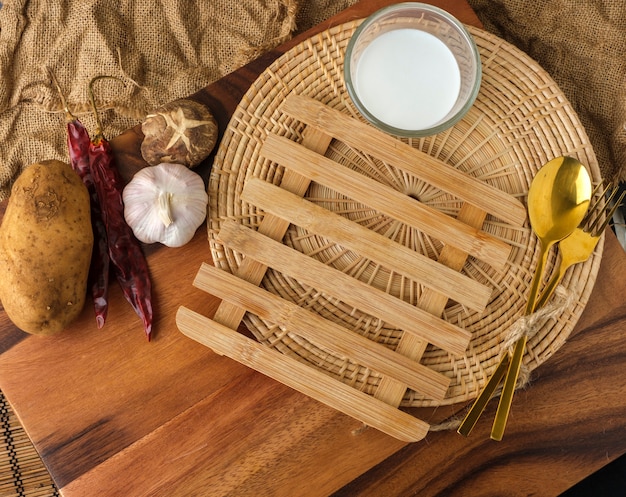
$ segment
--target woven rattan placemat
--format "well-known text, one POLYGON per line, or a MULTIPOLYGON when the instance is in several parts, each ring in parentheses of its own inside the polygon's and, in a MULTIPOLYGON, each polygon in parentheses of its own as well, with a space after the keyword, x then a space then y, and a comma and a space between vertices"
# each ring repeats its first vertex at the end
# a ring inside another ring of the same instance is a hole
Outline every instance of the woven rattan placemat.
POLYGON ((57 497, 59 493, 37 452, 3 394, 0 391, 0 497, 12 497, 16 496, 33 497, 57 497))
MULTIPOLYGON (((523 52, 487 32, 469 27, 480 51, 483 67, 483 81, 477 101, 465 118, 451 129, 433 137, 407 140, 411 145, 525 201, 530 181, 542 164, 559 155, 573 155, 588 165, 594 184, 601 180, 597 161, 586 134, 567 99, 546 72, 523 52)), ((253 176, 279 184, 283 169, 261 157, 259 150, 269 132, 300 142, 304 126, 280 113, 281 104, 289 93, 303 94, 360 119, 345 90, 342 73, 344 52, 349 39, 360 20, 330 29, 298 45, 273 63, 250 88, 235 112, 219 148, 208 186, 210 200, 208 231, 210 249, 216 266, 234 272, 242 257, 215 241, 222 222, 229 217, 247 226, 257 226, 263 213, 239 198, 246 180, 253 176)), ((488 215, 483 230, 509 242, 513 248, 505 269, 499 272, 470 257, 462 272, 495 289, 485 312, 474 312, 450 301, 443 318, 472 332, 473 337, 465 355, 458 357, 429 346, 421 363, 452 378, 445 405, 474 398, 497 364, 502 345, 512 324, 521 316, 540 248, 528 225, 515 229, 488 215)), ((374 393, 381 378, 378 374, 311 344, 297 335, 297 330, 287 330, 247 313, 245 323, 260 342, 314 366, 365 392, 374 393)), ((423 292, 420 285, 406 280, 314 234, 291 225, 283 243, 414 304, 423 292)), ((572 268, 562 283, 573 304, 543 325, 529 341, 524 363, 529 372, 547 360, 561 347, 580 317, 593 287, 600 262, 603 242, 587 262, 572 268)), ((270 268, 261 284, 264 288, 392 348, 402 334, 397 330, 270 268)), ((335 140, 325 154, 345 167, 353 168, 451 215, 458 213, 460 203, 437 189, 335 140)), ((305 198, 378 231, 433 258, 442 248, 438 241, 385 218, 372 210, 313 182, 305 198)), ((431 401, 408 389, 402 405, 416 407, 433 405, 431 401)), ((546 270, 552 269, 557 255, 552 251, 546 270)))

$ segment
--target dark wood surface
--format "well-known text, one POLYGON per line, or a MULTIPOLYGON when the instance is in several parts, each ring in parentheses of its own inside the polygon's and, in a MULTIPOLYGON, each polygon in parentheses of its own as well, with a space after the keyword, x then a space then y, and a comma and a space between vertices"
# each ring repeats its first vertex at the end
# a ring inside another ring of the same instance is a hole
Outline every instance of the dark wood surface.
MULTIPOLYGON (((64 496, 320 495, 432 496, 556 495, 626 451, 626 341, 623 336, 626 320, 624 306, 626 257, 614 236, 608 236, 601 268, 591 300, 570 339, 548 363, 536 370, 531 387, 515 396, 510 422, 503 443, 490 442, 488 435, 495 408, 493 404, 468 440, 452 431, 431 433, 423 442, 407 445, 371 429, 363 430, 359 423, 186 338, 176 329, 175 314, 180 304, 211 316, 220 302, 190 284, 201 263, 211 259, 205 229, 201 228, 190 244, 179 250, 153 246, 146 248, 154 285, 156 320, 153 342, 146 342, 140 322, 115 286, 112 291, 109 317, 105 328, 97 331, 89 305, 72 328, 56 338, 31 337, 16 329, 0 311, 0 384, 64 496)), ((314 31, 308 32, 192 96, 212 107, 222 132, 245 91, 270 62, 314 31)), ((144 164, 139 154, 140 131, 133 128, 112 141, 121 170, 127 179, 144 164)), ((338 23, 365 16, 390 0, 365 0, 314 29, 318 32, 338 23)), ((466 2, 451 0, 434 1, 470 25, 480 23, 466 2)), ((436 423, 466 406, 458 405, 419 415, 436 423)), ((209 160, 200 170, 206 179, 210 168, 209 160)))
POLYGON ((597 282, 589 302, 570 338, 552 358, 533 372, 532 382, 527 389, 516 393, 507 430, 503 442, 494 442, 488 439, 498 403, 491 402, 470 437, 466 439, 453 432, 431 433, 424 444, 408 445, 379 465, 338 492, 335 496, 463 496, 556 496, 626 452, 626 308, 624 301, 626 286, 623 276, 626 256, 612 232, 608 237, 597 282))

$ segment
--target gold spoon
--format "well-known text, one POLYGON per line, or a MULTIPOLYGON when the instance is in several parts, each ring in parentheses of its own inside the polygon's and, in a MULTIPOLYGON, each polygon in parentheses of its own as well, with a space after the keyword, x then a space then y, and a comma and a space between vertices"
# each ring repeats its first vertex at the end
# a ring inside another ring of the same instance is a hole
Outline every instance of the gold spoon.
MULTIPOLYGON (((585 167, 578 161, 570 157, 558 157, 545 164, 534 177, 528 192, 528 210, 531 225, 540 242, 540 256, 531 286, 525 313, 529 316, 534 310, 539 287, 543 277, 543 271, 549 250, 553 244, 569 235, 581 222, 587 210, 591 196, 591 180, 585 167)), ((501 440, 504 432, 526 344, 526 337, 522 336, 516 344, 512 356, 504 355, 492 377, 483 389, 458 429, 459 434, 468 436, 506 371, 506 378, 492 430, 491 439, 501 440)))

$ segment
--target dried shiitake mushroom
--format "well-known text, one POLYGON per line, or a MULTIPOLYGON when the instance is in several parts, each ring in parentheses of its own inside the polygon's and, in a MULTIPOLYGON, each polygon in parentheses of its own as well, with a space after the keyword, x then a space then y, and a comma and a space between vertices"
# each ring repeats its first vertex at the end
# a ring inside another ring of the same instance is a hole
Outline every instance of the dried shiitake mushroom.
POLYGON ((179 99, 164 105, 147 116, 141 127, 144 137, 141 146, 141 152, 145 161, 153 166, 162 163, 177 163, 193 168, 209 155, 216 143, 218 134, 218 127, 215 119, 208 108, 200 103, 189 99, 179 99))

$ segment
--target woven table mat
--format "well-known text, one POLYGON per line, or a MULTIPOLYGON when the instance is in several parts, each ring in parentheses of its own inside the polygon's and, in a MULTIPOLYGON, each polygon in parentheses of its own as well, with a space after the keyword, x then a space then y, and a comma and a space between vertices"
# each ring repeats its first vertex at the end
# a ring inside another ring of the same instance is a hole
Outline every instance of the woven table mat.
MULTIPOLYGON (((573 155, 588 165, 594 184, 601 181, 599 167, 590 142, 569 102, 549 75, 532 59, 505 41, 482 30, 469 28, 479 48, 483 66, 483 81, 477 101, 465 118, 451 129, 433 137, 403 141, 525 201, 532 176, 547 161, 559 155, 573 155)), ((289 93, 303 94, 361 120, 343 87, 343 56, 348 41, 360 20, 330 29, 298 45, 272 64, 251 87, 235 112, 219 148, 209 182, 208 240, 215 266, 235 273, 242 257, 215 240, 223 221, 229 218, 255 228, 264 214, 239 198, 247 179, 254 176, 279 185, 283 169, 261 157, 259 151, 269 132, 300 142, 304 126, 282 114, 279 107, 289 93)), ((462 272, 493 289, 491 300, 483 312, 471 311, 450 301, 442 317, 472 332, 473 337, 465 356, 457 357, 429 345, 421 363, 452 378, 443 405, 473 399, 497 365, 502 345, 512 324, 521 316, 539 252, 539 245, 528 224, 518 230, 488 216, 483 230, 510 243, 513 248, 505 269, 499 272, 470 257, 462 272)), ((247 313, 243 321, 260 342, 307 363, 363 391, 373 394, 381 378, 378 374, 316 346, 298 336, 297 330, 288 330, 247 313)), ((408 281, 313 233, 291 225, 282 243, 414 304, 423 292, 421 285, 408 281)), ((403 332, 270 269, 260 286, 393 349, 403 332)), ((603 246, 602 240, 592 258, 570 270, 562 284, 574 303, 545 325, 530 339, 524 364, 529 372, 550 358, 563 344, 579 319, 595 282, 603 246)), ((334 139, 326 156, 455 217, 461 203, 427 184, 334 139)), ((442 249, 441 243, 419 232, 414 231, 313 182, 305 198, 378 231, 434 259, 442 249)), ((416 407, 438 405, 408 389, 402 405, 416 407)), ((554 267, 556 256, 553 251, 546 266, 549 273, 554 267)))
POLYGON ((41 460, 37 452, 2 393, 0 391, 0 469, 0 497, 11 497, 15 496, 30 497, 53 497, 59 494, 47 470, 41 460))

